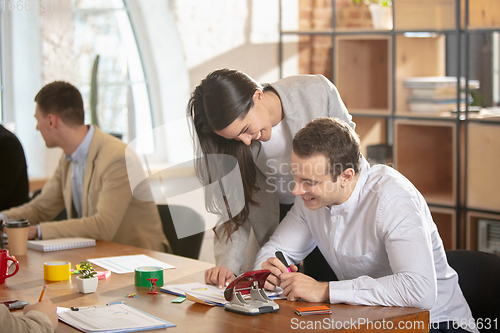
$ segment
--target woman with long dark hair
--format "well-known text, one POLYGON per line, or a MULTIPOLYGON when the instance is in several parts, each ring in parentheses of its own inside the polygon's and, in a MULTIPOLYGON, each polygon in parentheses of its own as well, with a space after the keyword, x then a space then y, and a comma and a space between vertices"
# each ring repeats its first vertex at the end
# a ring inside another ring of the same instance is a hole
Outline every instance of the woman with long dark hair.
MULTIPOLYGON (((215 257, 217 266, 205 272, 205 282, 223 287, 240 273, 245 261, 245 252, 252 229, 260 248, 264 245, 293 204, 293 176, 291 170, 291 146, 294 135, 303 125, 318 117, 335 117, 347 122, 353 128, 355 126, 335 86, 322 75, 300 75, 288 77, 271 84, 262 85, 243 72, 229 69, 219 69, 209 74, 195 89, 189 101, 187 115, 192 117, 196 155, 195 169, 198 177, 203 185, 208 185, 224 177, 225 172, 209 161, 210 156, 231 155, 236 159, 240 171, 244 196, 244 203, 241 211, 231 212, 231 202, 234 198, 226 194, 232 191, 222 188, 222 199, 217 200, 215 195, 208 195, 206 204, 209 211, 221 214, 227 211, 228 221, 215 227, 216 238, 214 243, 215 257)), ((254 258, 249 258, 249 268, 253 265, 254 258)))

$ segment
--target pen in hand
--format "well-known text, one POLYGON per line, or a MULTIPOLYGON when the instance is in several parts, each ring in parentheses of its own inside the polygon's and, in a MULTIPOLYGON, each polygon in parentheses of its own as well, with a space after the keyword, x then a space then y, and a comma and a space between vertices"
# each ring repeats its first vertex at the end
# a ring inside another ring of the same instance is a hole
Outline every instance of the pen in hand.
POLYGON ((41 302, 43 298, 46 287, 46 284, 45 286, 44 284, 43 289, 40 295, 38 303, 39 302, 41 302))
POLYGON ((275 254, 276 258, 277 258, 285 265, 289 272, 293 272, 292 271, 289 266, 282 252, 280 251, 276 251, 275 254))

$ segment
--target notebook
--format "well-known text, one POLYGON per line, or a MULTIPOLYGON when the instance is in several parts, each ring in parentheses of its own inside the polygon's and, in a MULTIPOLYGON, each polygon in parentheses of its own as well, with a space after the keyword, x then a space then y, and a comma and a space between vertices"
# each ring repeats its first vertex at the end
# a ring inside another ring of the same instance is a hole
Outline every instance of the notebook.
POLYGON ((79 308, 75 311, 65 308, 58 308, 57 312, 60 320, 84 332, 100 333, 123 332, 131 332, 156 329, 162 328, 175 327, 176 325, 162 319, 156 317, 120 302, 107 305, 101 305, 79 308))
POLYGON ((88 247, 96 246, 95 239, 85 238, 60 238, 58 239, 42 240, 38 240, 28 241, 28 248, 36 250, 45 252, 63 250, 88 247))

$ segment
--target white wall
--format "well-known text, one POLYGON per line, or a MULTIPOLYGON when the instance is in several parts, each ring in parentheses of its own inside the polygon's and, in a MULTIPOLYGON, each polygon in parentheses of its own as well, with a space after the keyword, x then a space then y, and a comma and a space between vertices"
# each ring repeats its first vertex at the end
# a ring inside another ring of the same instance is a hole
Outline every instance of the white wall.
POLYGON ((177 23, 189 73, 191 91, 211 71, 223 67, 238 69, 247 73, 259 82, 273 82, 279 78, 278 55, 278 42, 279 38, 278 21, 278 0, 178 0, 173 2, 177 23))
POLYGON ((35 130, 36 122, 34 117, 35 107, 34 98, 42 84, 42 45, 40 37, 41 23, 38 11, 7 11, 2 14, 4 18, 3 27, 4 48, 3 53, 4 71, 4 91, 5 101, 4 108, 5 122, 8 127, 14 130, 24 147, 28 165, 28 171, 31 177, 45 177, 45 171, 46 151, 44 142, 40 134, 35 130))

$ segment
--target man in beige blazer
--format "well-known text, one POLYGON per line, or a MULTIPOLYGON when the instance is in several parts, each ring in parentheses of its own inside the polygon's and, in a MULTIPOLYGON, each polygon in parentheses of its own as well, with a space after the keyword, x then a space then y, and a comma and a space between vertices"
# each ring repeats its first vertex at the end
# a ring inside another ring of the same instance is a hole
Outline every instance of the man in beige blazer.
MULTIPOLYGON (((83 103, 81 95, 77 88, 66 82, 56 81, 43 87, 35 98, 37 127, 46 143, 46 147, 61 147, 64 153, 54 174, 44 187, 40 195, 27 204, 3 212, 3 217, 11 220, 26 218, 30 221, 29 239, 39 238, 46 239, 69 237, 86 237, 140 247, 160 251, 171 250, 163 231, 157 207, 153 200, 143 202, 133 197, 129 183, 125 155, 126 144, 116 138, 101 131, 97 127, 85 125, 83 103), (69 219, 56 222, 51 222, 65 207, 69 219)), ((145 189, 150 193, 150 188, 145 189)))

